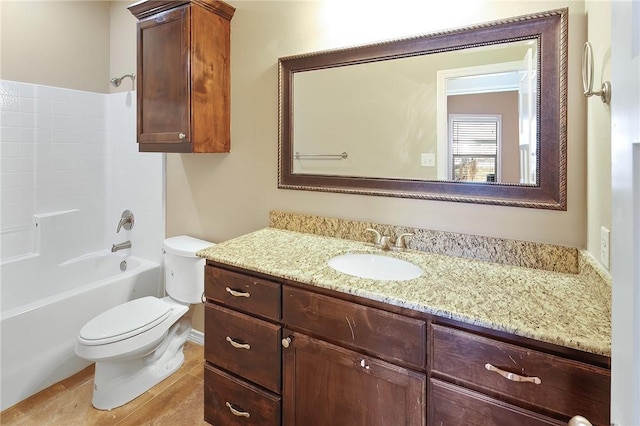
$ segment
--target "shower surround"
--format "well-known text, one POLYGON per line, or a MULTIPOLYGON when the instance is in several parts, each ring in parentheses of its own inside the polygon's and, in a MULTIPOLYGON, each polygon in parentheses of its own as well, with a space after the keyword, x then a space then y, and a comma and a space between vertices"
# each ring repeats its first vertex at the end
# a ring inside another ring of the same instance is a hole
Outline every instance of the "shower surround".
MULTIPOLYGON (((5 300, 12 300, 14 291, 32 293, 34 301, 43 290, 38 290, 38 285, 47 285, 42 279, 32 282, 27 277, 39 275, 28 272, 46 268, 50 260, 44 253, 56 253, 56 262, 60 264, 101 252, 124 240, 131 240, 133 248, 120 252, 124 256, 133 256, 158 263, 162 260, 160 248, 164 237, 164 154, 138 153, 135 138, 135 92, 103 94, 0 80, 0 188, 1 204, 0 227, 0 296, 5 300), (115 232, 121 213, 126 209, 133 211, 137 220, 134 229, 115 232), (22 267, 25 274, 16 273, 22 267)), ((60 379, 48 376, 29 378, 34 384, 32 392, 41 389, 60 379)), ((23 333, 25 347, 31 347, 28 326, 12 322, 12 335, 23 333)), ((74 316, 74 307, 67 307, 64 314, 74 316)), ((3 408, 18 401, 8 401, 3 397, 3 408)), ((2 354, 3 371, 8 358, 2 354)), ((69 357, 76 357, 71 346, 69 357)), ((42 321, 40 327, 47 327, 47 321, 42 321)), ((3 322, 8 313, 2 310, 3 322)))

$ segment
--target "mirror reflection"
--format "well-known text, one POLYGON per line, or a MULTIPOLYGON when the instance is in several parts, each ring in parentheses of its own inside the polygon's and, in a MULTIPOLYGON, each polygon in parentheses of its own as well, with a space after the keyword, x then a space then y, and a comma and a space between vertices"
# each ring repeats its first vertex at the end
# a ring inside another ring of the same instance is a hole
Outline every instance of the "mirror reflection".
POLYGON ((330 51, 306 53, 279 59, 279 140, 278 187, 285 189, 323 191, 566 210, 566 194, 567 8, 565 8, 430 34, 330 51))
POLYGON ((441 53, 294 73, 293 104, 294 174, 316 174, 357 177, 376 177, 493 183, 536 184, 536 147, 537 40, 533 39, 441 53))

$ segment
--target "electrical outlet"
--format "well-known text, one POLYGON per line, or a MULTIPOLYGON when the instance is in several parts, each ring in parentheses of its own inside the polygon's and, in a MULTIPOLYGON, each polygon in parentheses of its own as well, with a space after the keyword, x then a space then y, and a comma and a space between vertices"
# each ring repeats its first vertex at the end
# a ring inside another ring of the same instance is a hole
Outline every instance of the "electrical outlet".
POLYGON ((604 227, 601 227, 600 246, 600 260, 603 266, 609 269, 610 267, 610 230, 604 227))

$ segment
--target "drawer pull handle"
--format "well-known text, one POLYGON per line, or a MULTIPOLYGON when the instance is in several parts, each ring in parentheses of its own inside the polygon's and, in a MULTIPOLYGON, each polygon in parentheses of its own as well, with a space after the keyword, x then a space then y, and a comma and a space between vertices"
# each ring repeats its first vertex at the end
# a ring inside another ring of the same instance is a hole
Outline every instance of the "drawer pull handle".
POLYGON ((288 348, 290 345, 292 341, 292 337, 290 336, 283 339, 282 339, 281 343, 284 348, 288 348))
POLYGON ((230 337, 228 336, 226 336, 226 341, 230 343, 234 348, 242 349, 246 349, 248 350, 250 349, 250 345, 249 344, 239 343, 230 337))
POLYGON ((227 406, 233 415, 240 417, 250 417, 250 413, 236 410, 231 403, 227 401, 225 405, 227 406))
POLYGON ((235 297, 250 297, 250 293, 246 292, 237 291, 229 288, 230 287, 226 287, 225 290, 230 294, 235 297))
POLYGON ((180 132, 178 136, 180 140, 182 140, 186 138, 186 135, 184 133, 180 132))
POLYGON ((485 368, 490 371, 495 372, 499 374, 505 378, 512 381, 519 382, 528 382, 533 383, 538 385, 541 384, 541 380, 537 377, 528 377, 522 376, 502 370, 496 367, 489 363, 485 364, 485 368))

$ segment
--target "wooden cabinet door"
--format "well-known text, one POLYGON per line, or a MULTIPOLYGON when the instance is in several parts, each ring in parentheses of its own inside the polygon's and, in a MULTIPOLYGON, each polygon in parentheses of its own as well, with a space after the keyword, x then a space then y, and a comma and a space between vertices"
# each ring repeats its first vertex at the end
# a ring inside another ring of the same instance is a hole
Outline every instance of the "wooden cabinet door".
POLYGON ((313 426, 340 425, 361 426, 390 425, 426 425, 426 375, 422 374, 321 341, 302 334, 286 331, 284 335, 292 338, 289 347, 283 349, 283 424, 291 426, 298 425, 313 426))
POLYGON ((189 152, 191 139, 190 122, 190 76, 189 71, 190 21, 191 7, 184 7, 157 14, 138 22, 138 53, 137 134, 140 151, 158 151, 189 152))

